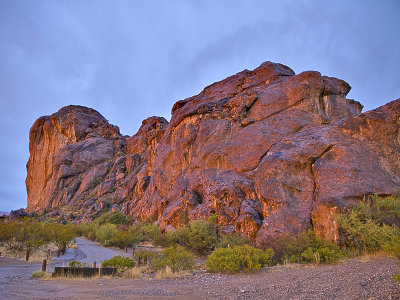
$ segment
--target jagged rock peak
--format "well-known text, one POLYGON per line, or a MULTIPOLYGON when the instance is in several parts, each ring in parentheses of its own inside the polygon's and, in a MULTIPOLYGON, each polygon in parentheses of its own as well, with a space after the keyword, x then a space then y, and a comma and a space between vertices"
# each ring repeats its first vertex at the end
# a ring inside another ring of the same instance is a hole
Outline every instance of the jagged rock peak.
POLYGON ((151 117, 144 120, 138 132, 131 137, 121 136, 116 126, 111 125, 95 110, 78 106, 67 106, 51 116, 39 118, 32 127, 30 134, 30 156, 27 167, 28 212, 37 211, 66 218, 66 211, 72 211, 76 220, 89 220, 110 206, 132 216, 137 220, 152 220, 168 230, 177 228, 191 220, 207 217, 216 212, 221 232, 241 232, 255 239, 259 245, 265 245, 283 234, 293 234, 312 228, 324 239, 338 240, 338 228, 334 214, 372 194, 392 194, 400 187, 400 99, 374 110, 361 114, 362 106, 359 102, 345 98, 351 87, 344 81, 311 70, 296 75, 289 67, 267 61, 253 71, 245 70, 207 87, 197 95, 174 103, 170 124, 163 117, 151 117))

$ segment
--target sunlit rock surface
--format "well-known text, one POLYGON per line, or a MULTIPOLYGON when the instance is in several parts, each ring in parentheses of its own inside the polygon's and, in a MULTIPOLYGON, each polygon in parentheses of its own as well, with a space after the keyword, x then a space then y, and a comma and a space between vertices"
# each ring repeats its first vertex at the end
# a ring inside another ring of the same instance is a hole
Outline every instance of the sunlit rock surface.
POLYGON ((65 216, 79 220, 88 220, 111 206, 140 220, 157 221, 160 226, 172 229, 197 218, 206 218, 213 213, 217 214, 222 232, 243 232, 256 239, 258 245, 264 245, 282 234, 293 234, 312 228, 323 238, 337 240, 338 228, 334 215, 342 209, 364 199, 367 194, 393 194, 400 185, 400 100, 393 101, 377 109, 361 114, 362 106, 359 102, 345 98, 351 87, 344 81, 309 71, 296 75, 289 67, 267 61, 253 71, 245 70, 207 87, 198 95, 174 103, 170 122, 161 117, 151 117, 143 121, 138 133, 131 137, 121 135, 117 127, 110 124, 95 110, 80 106, 67 106, 51 116, 40 117, 32 127, 30 133, 30 156, 27 167, 28 212, 34 211, 54 216, 73 213, 65 216))

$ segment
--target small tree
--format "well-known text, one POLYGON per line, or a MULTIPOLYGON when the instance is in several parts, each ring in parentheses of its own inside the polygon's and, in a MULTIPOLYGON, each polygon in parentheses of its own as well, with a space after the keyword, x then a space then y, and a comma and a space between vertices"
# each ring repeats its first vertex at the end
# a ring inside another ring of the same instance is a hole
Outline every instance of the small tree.
POLYGON ((108 224, 110 223, 102 225, 96 233, 96 238, 102 245, 106 246, 110 246, 112 245, 112 241, 115 236, 117 232, 117 229, 115 225, 113 224, 108 224))
POLYGON ((58 224, 53 224, 51 225, 52 229, 52 240, 60 250, 63 255, 66 251, 67 246, 73 241, 75 237, 75 233, 73 228, 71 226, 58 224))
POLYGON ((7 223, 0 222, 0 243, 6 245, 8 249, 12 249, 13 248, 13 244, 15 240, 16 234, 18 230, 18 227, 15 221, 11 221, 7 223))
POLYGON ((31 251, 35 250, 46 243, 47 237, 43 229, 43 225, 35 220, 33 219, 25 218, 18 221, 17 224, 18 229, 15 233, 15 238, 23 247, 26 251, 26 259, 28 262, 30 255, 31 251))

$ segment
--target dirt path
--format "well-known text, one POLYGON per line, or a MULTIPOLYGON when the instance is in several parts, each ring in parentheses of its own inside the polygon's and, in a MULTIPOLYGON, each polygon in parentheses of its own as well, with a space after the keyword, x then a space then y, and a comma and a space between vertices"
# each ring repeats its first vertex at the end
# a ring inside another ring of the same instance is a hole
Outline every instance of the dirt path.
POLYGON ((394 282, 392 278, 399 268, 398 264, 394 259, 382 256, 369 259, 352 259, 333 265, 324 265, 316 267, 295 265, 291 267, 277 266, 263 270, 257 273, 232 275, 210 274, 195 275, 181 278, 162 280, 115 279, 113 278, 40 280, 28 279, 29 276, 19 277, 24 272, 29 271, 34 267, 26 267, 26 264, 12 262, 0 258, 0 299, 192 299, 337 299, 400 299, 400 285, 394 282), (4 278, 5 274, 12 274, 13 278, 4 278))
POLYGON ((66 264, 71 261, 77 261, 86 262, 87 264, 91 264, 95 261, 99 266, 103 260, 107 260, 115 256, 120 255, 128 256, 130 254, 125 253, 121 250, 112 249, 103 247, 85 239, 81 238, 76 238, 77 249, 67 249, 66 253, 62 256, 53 258, 53 263, 56 263, 58 265, 62 263, 66 264))
POLYGON ((114 250, 97 245, 94 243, 90 241, 80 238, 76 238, 77 245, 79 250, 80 250, 80 253, 76 259, 77 260, 82 261, 80 262, 92 263, 96 261, 98 265, 103 261, 111 258, 114 256, 120 255, 120 253, 114 250))

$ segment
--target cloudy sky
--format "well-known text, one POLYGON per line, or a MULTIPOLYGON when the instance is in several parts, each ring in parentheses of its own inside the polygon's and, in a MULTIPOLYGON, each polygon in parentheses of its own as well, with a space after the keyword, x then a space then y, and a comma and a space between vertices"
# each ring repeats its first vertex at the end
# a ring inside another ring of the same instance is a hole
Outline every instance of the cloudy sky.
POLYGON ((170 1, 112 1, 90 0, 80 1, 0 0, 0 207, 1 212, 26 206, 25 177, 30 127, 39 116, 52 114, 65 105, 78 104, 95 108, 112 123, 119 126, 123 134, 132 135, 137 131, 143 119, 155 114, 170 119, 170 110, 174 102, 198 93, 207 85, 245 69, 253 69, 266 60, 282 63, 289 66, 297 73, 307 70, 316 70, 324 74, 346 80, 353 87, 348 96, 361 102, 369 110, 400 97, 400 40, 399 36, 400 0, 358 1, 266 1, 216 1, 170 1))

